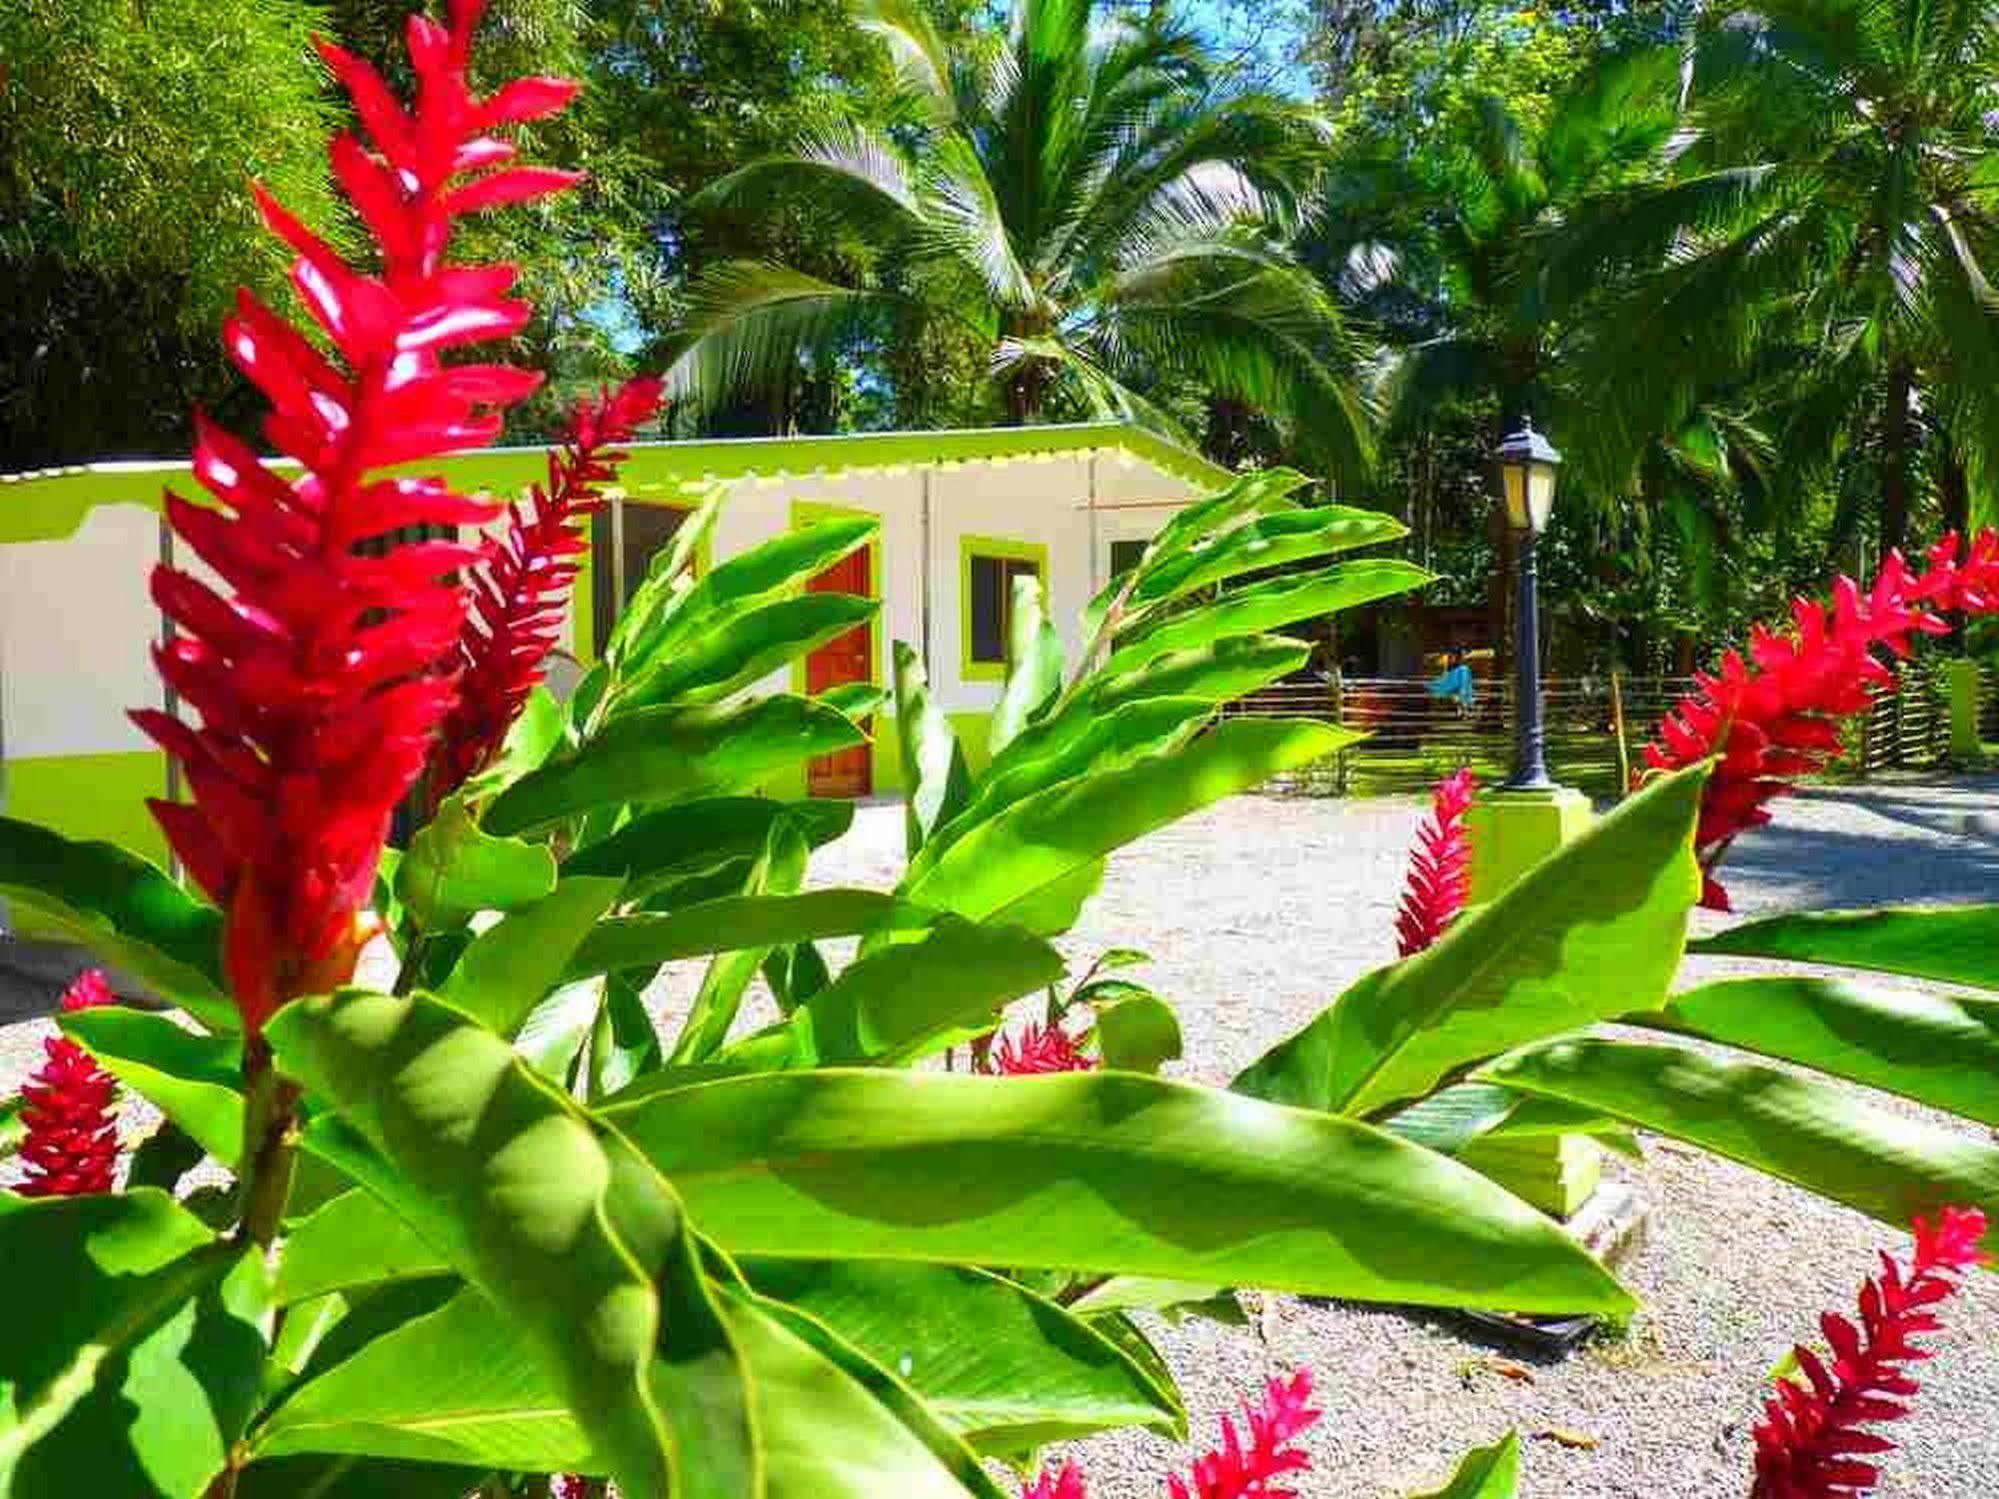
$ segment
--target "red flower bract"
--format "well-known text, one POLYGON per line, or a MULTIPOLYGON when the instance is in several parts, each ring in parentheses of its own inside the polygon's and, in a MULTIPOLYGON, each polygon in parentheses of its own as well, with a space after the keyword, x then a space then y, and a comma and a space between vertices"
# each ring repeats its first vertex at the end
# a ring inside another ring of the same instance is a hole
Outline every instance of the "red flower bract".
MULTIPOLYGON (((119 1146, 115 1126, 117 1103, 115 1081, 76 1043, 60 1035, 45 1041, 45 1063, 21 1089, 24 1135, 19 1153, 26 1169, 18 1192, 27 1197, 73 1196, 108 1192, 113 1188, 119 1146)), ((116 1000, 102 971, 85 970, 62 996, 60 1008, 67 1013, 113 1004, 116 1000)))
POLYGON ((1417 841, 1410 854, 1405 893, 1397 922, 1399 955, 1409 957, 1434 945, 1469 900, 1471 881, 1471 849, 1466 820, 1476 789, 1476 779, 1469 766, 1435 784, 1431 817, 1419 828, 1417 841))
POLYGON ((152 709, 133 718, 182 765, 193 804, 155 802, 152 808, 191 875, 226 911, 224 964, 247 1029, 254 1035, 278 1003, 346 981, 368 932, 363 917, 392 810, 426 762, 435 730, 454 699, 454 661, 465 609, 455 576, 477 553, 452 541, 404 541, 410 529, 482 522, 491 512, 432 477, 381 476, 378 471, 494 439, 505 407, 530 394, 541 377, 503 363, 445 362, 446 353, 521 330, 531 309, 510 296, 512 266, 452 266, 447 258, 455 218, 569 186, 572 174, 510 165, 515 149, 487 131, 560 111, 575 87, 558 79, 518 79, 481 100, 466 81, 481 0, 452 0, 448 26, 414 14, 406 34, 416 100, 406 111, 371 65, 326 42, 319 47, 373 145, 342 132, 329 148, 334 176, 379 248, 378 270, 357 269, 259 189, 264 221, 296 254, 291 278, 334 353, 330 356, 245 291, 224 330, 229 356, 273 404, 263 435, 305 468, 290 481, 265 468, 249 446, 198 417, 193 470, 220 510, 168 495, 166 512, 179 539, 212 570, 216 585, 179 568, 156 569, 152 594, 176 629, 156 656, 163 678, 202 719, 199 729, 152 709))
POLYGON ((1022 1499, 1088 1499, 1083 1471, 1073 1462, 1066 1462, 1059 1473, 1051 1474, 1045 1471, 1032 1483, 1022 1491, 1022 1499))
POLYGON ((1002 1076, 1020 1076, 1093 1070, 1098 1064, 1082 1052, 1074 1040, 1058 1025, 1043 1025, 1029 1021, 1016 1036, 1002 1036, 996 1053, 989 1053, 979 1065, 979 1071, 1002 1076))
POLYGON ((1929 550, 1929 572, 1916 577, 1898 553, 1891 553, 1866 591, 1846 577, 1835 581, 1831 605, 1794 601, 1790 630, 1780 633, 1760 624, 1753 629, 1747 655, 1730 649, 1716 673, 1697 675, 1699 687, 1661 723, 1658 740, 1645 748, 1648 766, 1671 771, 1719 756, 1705 789, 1695 842, 1705 876, 1702 905, 1728 910, 1727 893, 1711 872, 1736 836, 1771 820, 1766 803, 1790 790, 1797 777, 1820 771, 1841 753, 1840 722, 1870 707, 1870 686, 1893 691, 1895 678, 1882 656, 1906 657, 1914 634, 1944 634, 1949 627, 1937 610, 1982 613, 1999 609, 1999 535, 1987 529, 1962 556, 1954 533, 1929 550))
POLYGON ((527 501, 510 506, 507 531, 489 543, 470 583, 471 607, 458 642, 459 693, 439 736, 428 779, 433 806, 483 768, 500 746, 527 697, 543 677, 544 664, 558 636, 578 567, 576 560, 590 545, 577 523, 601 506, 603 487, 612 482, 626 454, 617 449, 658 413, 663 381, 643 375, 577 406, 562 447, 549 453, 547 485, 535 485, 527 501))
POLYGON ((1984 1261, 1977 1248, 1987 1223, 1980 1211, 1946 1207, 1933 1225, 1918 1217, 1914 1224, 1915 1250, 1907 1275, 1884 1252, 1881 1274, 1865 1282, 1859 1297, 1860 1326, 1838 1313, 1824 1313, 1820 1324, 1833 1356, 1830 1367, 1807 1347, 1796 1347, 1795 1357, 1809 1384, 1781 1378, 1754 1433, 1756 1478, 1751 1499, 1830 1499, 1866 1493, 1880 1481, 1877 1467, 1864 1459, 1892 1450, 1894 1443, 1862 1428, 1905 1416, 1919 1385, 1906 1374, 1906 1364, 1931 1357, 1912 1340, 1942 1325, 1930 1310, 1957 1290, 1959 1274, 1984 1261))

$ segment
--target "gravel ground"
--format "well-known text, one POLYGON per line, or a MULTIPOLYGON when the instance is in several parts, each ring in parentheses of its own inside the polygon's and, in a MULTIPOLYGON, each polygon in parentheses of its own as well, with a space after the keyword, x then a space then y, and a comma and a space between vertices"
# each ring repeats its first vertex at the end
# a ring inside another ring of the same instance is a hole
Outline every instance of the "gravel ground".
MULTIPOLYGON (((1572 1499, 1705 1499, 1746 1493, 1748 1434, 1768 1368, 1827 1306, 1847 1306, 1878 1245, 1894 1238, 1858 1215, 1741 1168, 1651 1140, 1635 1175, 1653 1211, 1651 1236, 1626 1269, 1645 1309, 1624 1335, 1595 1342, 1565 1361, 1536 1362, 1472 1339, 1454 1320, 1283 1297, 1251 1298, 1252 1327, 1228 1330, 1206 1322, 1155 1328, 1202 1438, 1268 1375, 1304 1365, 1314 1369, 1327 1419, 1305 1440, 1317 1470, 1296 1482, 1307 1499, 1388 1499, 1439 1485, 1459 1452, 1514 1427, 1529 1435, 1523 1493, 1572 1499)), ((1217 1084, 1308 1019, 1353 978, 1392 956, 1392 924, 1406 845, 1421 809, 1411 800, 1333 801, 1242 797, 1158 835, 1113 864, 1103 893, 1064 945, 1076 965, 1109 946, 1138 946, 1156 957, 1139 975, 1178 1005, 1188 1046, 1178 1074, 1217 1084)), ((1729 862, 1730 888, 1742 911, 1968 897, 1999 877, 1999 780, 1976 782, 1891 782, 1819 791, 1784 805, 1776 827, 1742 841, 1729 862)), ((1953 1309, 1916 1414, 1893 1433, 1905 1450, 1887 1459, 1882 1495, 1935 1499, 1995 1499, 1999 1478, 1999 1279, 1983 1277, 1953 1309)), ((1078 1446, 1096 1499, 1155 1499, 1184 1451, 1147 1434, 1121 1434, 1078 1446)), ((865 806, 850 837, 816 862, 816 881, 888 885, 900 866, 900 808, 865 806)), ((38 1057, 41 1024, 0 1026, 0 1089, 10 1089, 38 1057)), ((1693 960, 1688 978, 1721 970, 1719 962, 1693 960)), ((688 990, 677 980, 663 1007, 675 1008, 688 990)))

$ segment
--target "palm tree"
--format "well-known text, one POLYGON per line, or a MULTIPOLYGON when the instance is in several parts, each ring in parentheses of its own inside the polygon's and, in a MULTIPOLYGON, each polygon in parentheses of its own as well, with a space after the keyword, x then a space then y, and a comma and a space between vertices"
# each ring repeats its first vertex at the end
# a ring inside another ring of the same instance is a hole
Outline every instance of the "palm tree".
MULTIPOLYGON (((1999 251, 1999 131, 1994 124, 1999 56, 1999 18, 1986 0, 1760 0, 1753 8, 1713 15, 1691 48, 1692 135, 1668 187, 1633 208, 1665 255, 1630 326, 1683 368, 1723 368, 1785 339, 1811 352, 1788 401, 1781 439, 1793 481, 1811 481, 1863 441, 1878 472, 1881 542, 1903 546, 1920 476, 1924 431, 1947 433, 1949 452, 1931 468, 1984 489, 1999 458, 1999 302, 1987 273, 1999 251)), ((1947 481, 1946 504, 1963 501, 1947 481)))
POLYGON ((990 351, 990 372, 1009 420, 1032 423, 1055 411, 1121 416, 1173 430, 1161 398, 1194 389, 1265 411, 1332 468, 1350 472, 1365 466, 1368 417, 1350 374, 1358 359, 1334 301, 1283 249, 1280 232, 1308 189, 1322 146, 1318 119, 1289 100, 1216 82, 1194 37, 1168 23, 1093 18, 1091 0, 1019 0, 1005 34, 948 42, 919 0, 871 0, 862 21, 890 49, 918 122, 895 132, 829 128, 786 155, 748 165, 708 188, 697 206, 753 216, 778 204, 870 247, 873 272, 844 286, 785 266, 734 261, 698 280, 672 379, 686 394, 711 402, 782 382, 802 363, 943 324, 990 351))

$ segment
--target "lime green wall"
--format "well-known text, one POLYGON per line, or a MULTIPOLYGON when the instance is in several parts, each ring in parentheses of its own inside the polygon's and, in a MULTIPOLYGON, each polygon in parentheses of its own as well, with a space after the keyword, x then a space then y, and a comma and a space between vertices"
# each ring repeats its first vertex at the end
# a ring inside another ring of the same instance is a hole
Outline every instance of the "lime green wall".
POLYGON ((5 766, 5 815, 50 827, 70 838, 109 841, 161 864, 168 856, 164 838, 145 804, 146 799, 166 795, 166 757, 156 750, 11 760, 5 766))

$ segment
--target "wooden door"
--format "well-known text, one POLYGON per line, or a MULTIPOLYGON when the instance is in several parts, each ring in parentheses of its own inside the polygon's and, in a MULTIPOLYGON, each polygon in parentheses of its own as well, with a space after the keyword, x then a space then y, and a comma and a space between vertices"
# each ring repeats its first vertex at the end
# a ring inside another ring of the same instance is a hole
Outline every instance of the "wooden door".
MULTIPOLYGON (((808 654, 806 665, 807 689, 812 696, 842 684, 873 681, 872 626, 864 622, 808 654)), ((812 796, 859 797, 872 793, 872 746, 864 744, 810 760, 807 773, 808 791, 812 796)), ((808 590, 872 597, 871 550, 864 546, 810 580, 808 590)))

